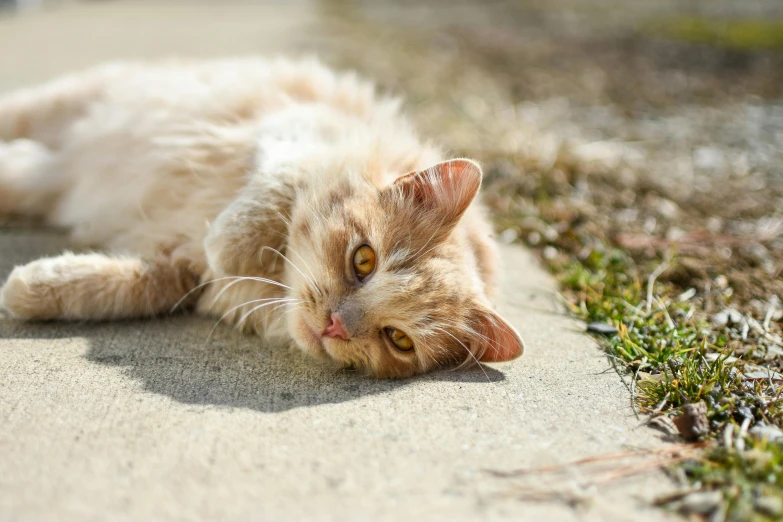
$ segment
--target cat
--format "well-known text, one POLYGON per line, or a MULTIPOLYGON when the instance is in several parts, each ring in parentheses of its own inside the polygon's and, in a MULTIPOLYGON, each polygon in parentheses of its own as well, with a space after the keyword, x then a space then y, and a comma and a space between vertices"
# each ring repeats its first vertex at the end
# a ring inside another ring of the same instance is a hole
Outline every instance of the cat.
POLYGON ((69 228, 74 242, 97 250, 41 259, 14 268, 0 291, 0 304, 12 317, 24 320, 101 320, 159 316, 186 307, 272 339, 286 339, 316 358, 382 378, 411 376, 435 369, 510 360, 523 354, 523 342, 517 331, 492 308, 499 258, 491 236, 491 228, 476 198, 483 178, 479 164, 467 159, 446 159, 435 146, 420 139, 401 113, 399 99, 378 95, 373 85, 351 72, 334 72, 315 60, 243 58, 222 60, 108 64, 0 97, 0 214, 38 217, 55 226, 69 228))

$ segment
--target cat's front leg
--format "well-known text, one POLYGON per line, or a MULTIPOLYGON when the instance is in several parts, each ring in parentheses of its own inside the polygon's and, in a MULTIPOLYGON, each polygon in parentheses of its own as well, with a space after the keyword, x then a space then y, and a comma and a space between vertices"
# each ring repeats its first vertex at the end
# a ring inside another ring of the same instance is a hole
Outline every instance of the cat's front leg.
POLYGON ((0 215, 12 215, 42 216, 51 210, 53 202, 62 190, 61 170, 55 164, 53 155, 49 149, 39 142, 23 139, 19 139, 8 142, 0 141, 0 215))
POLYGON ((183 306, 192 305, 198 297, 193 290, 197 287, 199 278, 184 265, 165 258, 157 260, 145 260, 133 257, 98 254, 78 254, 67 253, 57 257, 40 259, 14 269, 0 292, 0 305, 16 318, 32 320, 59 319, 94 320, 145 317, 168 313, 181 299, 183 306))
POLYGON ((250 186, 210 224, 208 233, 204 241, 204 250, 210 268, 219 276, 248 276, 261 275, 268 276, 282 268, 276 265, 280 262, 279 253, 285 250, 288 234, 288 216, 293 198, 293 187, 281 184, 275 185, 270 186, 250 186))

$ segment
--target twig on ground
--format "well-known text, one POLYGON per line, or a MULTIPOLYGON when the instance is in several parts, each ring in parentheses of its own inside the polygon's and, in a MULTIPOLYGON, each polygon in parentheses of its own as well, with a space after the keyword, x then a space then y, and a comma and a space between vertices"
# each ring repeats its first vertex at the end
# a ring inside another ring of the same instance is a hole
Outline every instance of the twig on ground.
POLYGON ((632 408, 632 412, 633 411, 637 420, 639 419, 639 413, 636 404, 636 383, 638 379, 638 374, 641 369, 647 362, 647 358, 644 356, 639 365, 638 365, 631 381, 630 399, 632 408))
POLYGON ((673 330, 676 327, 668 312, 666 305, 659 299, 656 297, 654 297, 656 303, 664 314, 668 327, 673 330))
POLYGON ((654 285, 656 280, 669 266, 669 260, 667 256, 661 264, 652 272, 648 278, 647 283, 647 289, 646 312, 648 316, 651 312, 653 299, 653 293, 654 285))
POLYGON ((662 448, 641 450, 636 449, 618 453, 588 457, 568 463, 504 472, 493 470, 484 470, 497 477, 522 479, 528 477, 535 480, 535 484, 519 484, 525 491, 519 495, 526 500, 549 500, 569 497, 568 487, 576 487, 582 491, 587 491, 623 478, 685 461, 696 457, 704 448, 714 446, 712 442, 701 442, 694 444, 674 444, 662 448), (563 474, 583 471, 582 477, 576 480, 566 481, 563 474))

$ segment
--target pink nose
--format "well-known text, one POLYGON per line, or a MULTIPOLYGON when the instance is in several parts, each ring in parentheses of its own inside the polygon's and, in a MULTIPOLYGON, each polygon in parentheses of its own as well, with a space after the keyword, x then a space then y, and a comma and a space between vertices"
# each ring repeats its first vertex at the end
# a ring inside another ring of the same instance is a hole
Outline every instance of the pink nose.
POLYGON ((346 330, 342 320, 338 314, 334 313, 331 316, 329 323, 323 331, 321 335, 325 337, 336 338, 340 338, 346 340, 350 337, 346 330))

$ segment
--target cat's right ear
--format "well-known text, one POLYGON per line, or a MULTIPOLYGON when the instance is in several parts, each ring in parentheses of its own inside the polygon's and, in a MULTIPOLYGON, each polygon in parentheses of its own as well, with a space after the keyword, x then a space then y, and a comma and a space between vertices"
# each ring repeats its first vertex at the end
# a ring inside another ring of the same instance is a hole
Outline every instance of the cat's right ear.
POLYGON ((522 355, 524 351, 524 341, 516 329, 496 312, 482 305, 478 305, 474 311, 474 319, 477 324, 476 331, 478 335, 470 341, 474 346, 474 351, 478 353, 478 360, 482 362, 504 362, 512 360, 522 355))
POLYGON ((393 185, 393 190, 402 195, 403 201, 415 215, 422 217, 429 223, 437 223, 444 230, 448 231, 453 227, 477 195, 481 185, 482 173, 479 164, 467 159, 455 159, 440 163, 423 171, 415 172, 397 179, 393 185))

